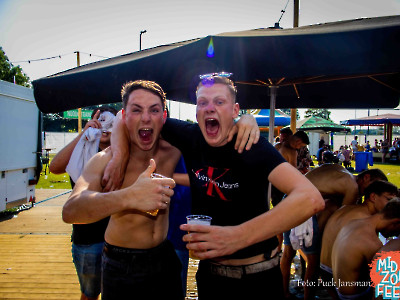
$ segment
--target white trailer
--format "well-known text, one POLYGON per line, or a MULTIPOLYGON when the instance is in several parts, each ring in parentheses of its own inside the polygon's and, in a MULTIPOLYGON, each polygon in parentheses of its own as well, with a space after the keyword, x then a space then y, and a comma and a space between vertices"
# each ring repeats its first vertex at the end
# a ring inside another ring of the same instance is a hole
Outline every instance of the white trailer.
POLYGON ((0 80, 0 189, 0 211, 35 201, 35 185, 39 179, 40 171, 36 168, 41 166, 38 155, 41 151, 41 140, 39 111, 35 102, 32 89, 24 87, 0 80))

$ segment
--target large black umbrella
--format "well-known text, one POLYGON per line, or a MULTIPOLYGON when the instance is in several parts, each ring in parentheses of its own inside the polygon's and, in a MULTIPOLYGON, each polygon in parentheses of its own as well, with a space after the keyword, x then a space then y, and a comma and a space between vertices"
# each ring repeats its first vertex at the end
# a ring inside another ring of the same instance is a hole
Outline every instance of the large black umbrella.
POLYGON ((258 29, 240 32, 230 32, 158 47, 113 58, 73 69, 38 80, 33 81, 35 98, 39 109, 45 113, 62 111, 85 106, 120 101, 120 90, 123 83, 130 80, 145 79, 156 81, 166 90, 167 98, 183 102, 194 103, 194 90, 200 74, 225 71, 233 73, 232 78, 238 85, 238 101, 243 109, 250 108, 266 108, 275 109, 275 98, 277 108, 393 108, 399 104, 400 88, 400 16, 384 17, 352 20, 287 29, 258 29))

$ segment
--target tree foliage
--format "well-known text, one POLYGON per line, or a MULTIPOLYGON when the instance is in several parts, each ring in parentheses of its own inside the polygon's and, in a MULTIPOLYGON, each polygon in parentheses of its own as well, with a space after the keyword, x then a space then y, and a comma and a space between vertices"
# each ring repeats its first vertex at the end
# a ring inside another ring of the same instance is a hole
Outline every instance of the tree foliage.
POLYGON ((327 120, 331 120, 330 117, 331 112, 327 109, 309 109, 305 112, 305 116, 306 118, 309 117, 314 116, 322 118, 327 120))
MULTIPOLYGON (((280 109, 281 111, 290 116, 291 116, 291 110, 290 108, 288 109, 280 109)), ((298 110, 296 108, 296 120, 299 120, 300 119, 300 115, 298 110)))
POLYGON ((14 83, 27 87, 31 87, 29 77, 25 74, 20 66, 14 66, 9 60, 2 48, 1 46, 0 49, 0 79, 6 81, 14 83))

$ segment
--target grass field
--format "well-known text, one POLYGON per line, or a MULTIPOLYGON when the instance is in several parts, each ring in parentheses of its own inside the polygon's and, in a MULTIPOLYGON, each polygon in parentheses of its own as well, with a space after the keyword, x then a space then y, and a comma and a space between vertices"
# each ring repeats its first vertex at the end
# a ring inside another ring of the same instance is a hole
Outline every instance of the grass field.
MULTIPOLYGON (((71 189, 70 179, 67 173, 57 175, 49 172, 48 167, 44 164, 37 186, 36 184, 36 189, 71 189), (46 171, 46 175, 45 172, 45 167, 47 168, 46 171)), ((54 154, 50 156, 50 162, 54 156, 54 154)))

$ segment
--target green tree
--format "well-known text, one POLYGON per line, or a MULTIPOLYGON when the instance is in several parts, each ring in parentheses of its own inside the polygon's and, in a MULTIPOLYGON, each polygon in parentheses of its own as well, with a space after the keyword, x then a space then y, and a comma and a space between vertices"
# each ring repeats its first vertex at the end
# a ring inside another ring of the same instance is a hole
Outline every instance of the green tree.
POLYGON ((309 117, 314 116, 322 118, 327 120, 331 120, 330 117, 331 112, 329 110, 325 109, 309 109, 305 112, 305 116, 306 118, 309 117))
MULTIPOLYGON (((291 116, 291 110, 290 108, 288 109, 280 109, 281 111, 290 116, 291 116)), ((300 119, 300 115, 298 110, 296 108, 296 120, 299 120, 300 119)))
POLYGON ((14 66, 9 60, 2 48, 1 46, 0 49, 0 79, 5 81, 12 82, 13 84, 14 80, 16 84, 21 85, 27 87, 31 87, 29 77, 25 74, 20 66, 14 66))

